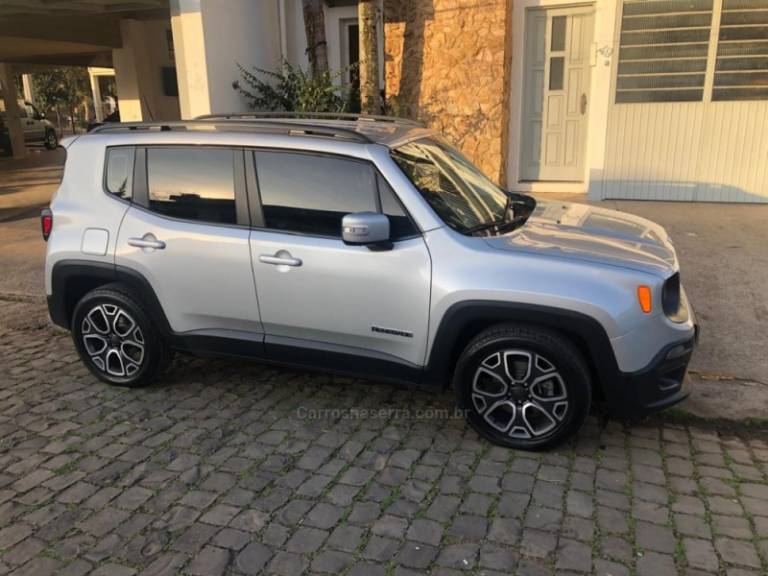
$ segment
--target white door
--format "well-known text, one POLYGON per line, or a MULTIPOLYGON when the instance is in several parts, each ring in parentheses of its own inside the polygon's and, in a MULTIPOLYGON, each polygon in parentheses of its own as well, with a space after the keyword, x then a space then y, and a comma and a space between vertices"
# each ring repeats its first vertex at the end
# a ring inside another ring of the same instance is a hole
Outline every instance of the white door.
POLYGON ((591 64, 590 50, 593 44, 593 10, 587 7, 569 9, 529 10, 526 17, 524 92, 521 149, 521 181, 583 181, 585 161, 591 64))

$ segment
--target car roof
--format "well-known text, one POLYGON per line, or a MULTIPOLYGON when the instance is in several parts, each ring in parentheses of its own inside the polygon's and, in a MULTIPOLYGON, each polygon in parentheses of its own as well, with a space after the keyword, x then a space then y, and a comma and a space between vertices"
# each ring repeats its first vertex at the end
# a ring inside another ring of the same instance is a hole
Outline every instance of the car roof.
POLYGON ((434 130, 426 128, 414 122, 404 119, 376 116, 341 115, 341 119, 333 115, 292 115, 287 117, 283 115, 251 114, 228 114, 226 115, 210 115, 187 121, 110 123, 98 126, 89 134, 108 133, 137 133, 145 131, 192 131, 225 133, 232 132, 275 133, 294 136, 329 138, 366 144, 379 144, 392 148, 412 140, 436 134, 434 130))

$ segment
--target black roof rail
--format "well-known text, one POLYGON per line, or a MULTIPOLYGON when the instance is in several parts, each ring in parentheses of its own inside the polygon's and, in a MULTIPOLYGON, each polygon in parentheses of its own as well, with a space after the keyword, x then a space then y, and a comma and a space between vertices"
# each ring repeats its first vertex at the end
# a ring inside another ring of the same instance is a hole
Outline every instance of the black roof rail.
POLYGON ((244 121, 225 120, 220 122, 202 119, 162 122, 133 122, 109 123, 97 126, 89 134, 109 132, 123 132, 143 130, 157 130, 162 131, 185 130, 192 128, 208 128, 215 126, 227 129, 236 129, 246 131, 292 135, 303 135, 343 139, 365 144, 374 143, 371 139, 359 132, 348 128, 307 123, 271 121, 267 118, 244 121))
POLYGON ((202 115, 195 118, 197 120, 247 120, 270 119, 294 119, 343 120, 365 121, 402 124, 417 127, 423 127, 423 125, 413 120, 400 117, 381 115, 373 115, 352 113, 316 112, 288 112, 272 111, 270 112, 256 112, 234 113, 210 114, 202 115))

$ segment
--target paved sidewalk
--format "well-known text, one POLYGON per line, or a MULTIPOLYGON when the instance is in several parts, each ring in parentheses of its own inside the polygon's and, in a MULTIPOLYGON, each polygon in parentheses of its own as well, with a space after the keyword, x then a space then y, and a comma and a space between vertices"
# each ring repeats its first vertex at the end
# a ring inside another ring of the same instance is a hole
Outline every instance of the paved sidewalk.
POLYGON ((2 301, 0 333, 0 574, 56 575, 327 573, 374 576, 388 574, 600 574, 649 576, 719 574, 741 576, 765 574, 768 569, 768 443, 764 437, 750 438, 669 424, 627 428, 614 424, 602 431, 592 420, 573 444, 554 452, 533 455, 492 447, 452 416, 452 395, 409 391, 386 385, 269 368, 257 364, 180 358, 158 385, 138 391, 113 388, 97 382, 78 361, 69 338, 37 323, 43 312, 38 302, 2 301))

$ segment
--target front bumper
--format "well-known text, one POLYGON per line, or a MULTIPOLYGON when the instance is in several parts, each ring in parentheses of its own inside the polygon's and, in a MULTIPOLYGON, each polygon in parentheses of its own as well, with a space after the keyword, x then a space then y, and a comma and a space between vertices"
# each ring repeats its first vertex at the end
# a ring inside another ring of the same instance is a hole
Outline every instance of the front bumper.
POLYGON ((620 381, 612 389, 608 401, 608 408, 611 415, 620 418, 639 418, 678 403, 685 399, 690 394, 690 386, 686 377, 688 365, 698 340, 699 326, 695 324, 695 335, 687 340, 666 346, 658 353, 647 367, 637 372, 620 374, 620 381))

